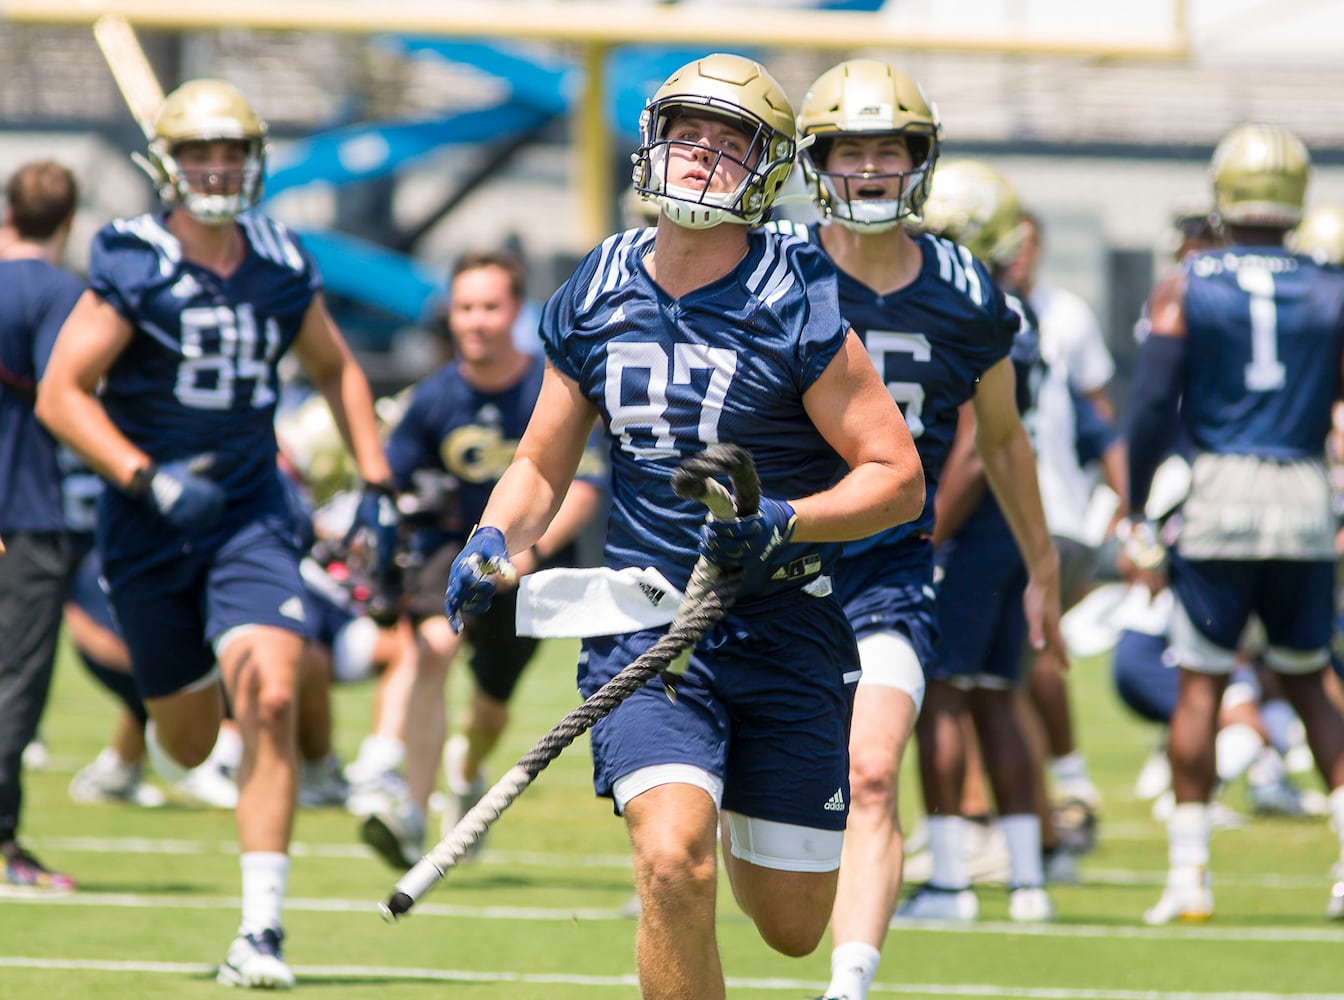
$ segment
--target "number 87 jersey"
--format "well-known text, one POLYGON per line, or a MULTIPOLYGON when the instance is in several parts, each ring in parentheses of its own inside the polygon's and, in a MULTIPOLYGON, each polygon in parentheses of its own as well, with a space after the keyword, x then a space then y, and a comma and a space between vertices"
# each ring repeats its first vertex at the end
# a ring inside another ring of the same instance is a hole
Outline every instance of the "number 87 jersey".
POLYGON ((1186 377, 1181 409, 1183 420, 1199 450, 1286 459, 1320 456, 1329 427, 1331 405, 1341 389, 1341 355, 1344 351, 1344 274, 1272 245, 1215 250, 1193 255, 1183 263, 1186 281, 1184 307, 1187 335, 1186 377))
MULTIPOLYGON (((555 369, 575 382, 601 415, 609 434, 612 504, 604 561, 613 568, 654 566, 678 587, 684 586, 696 557, 699 528, 706 514, 702 503, 680 499, 671 488, 670 477, 682 458, 720 441, 737 443, 752 453, 765 496, 791 498, 815 494, 834 484, 845 471, 843 462, 814 426, 801 399, 844 345, 848 329, 840 315, 834 270, 817 250, 800 240, 759 229, 750 231, 748 254, 730 274, 675 299, 654 282, 642 263, 656 231, 647 229, 617 234, 591 253, 545 307, 541 327, 542 341, 555 369)), ((828 572, 837 547, 794 543, 782 548, 765 593, 804 586, 828 572)))
POLYGON ((236 217, 247 247, 239 267, 227 278, 184 258, 179 241, 164 227, 164 216, 148 215, 113 221, 97 233, 91 249, 88 285, 134 328, 133 339, 108 372, 101 398, 113 423, 158 463, 210 453, 217 457, 210 476, 224 488, 232 509, 240 502, 267 504, 280 495, 275 469, 276 446, 273 425, 277 388, 276 363, 293 342, 321 285, 314 263, 284 226, 256 214, 236 217))

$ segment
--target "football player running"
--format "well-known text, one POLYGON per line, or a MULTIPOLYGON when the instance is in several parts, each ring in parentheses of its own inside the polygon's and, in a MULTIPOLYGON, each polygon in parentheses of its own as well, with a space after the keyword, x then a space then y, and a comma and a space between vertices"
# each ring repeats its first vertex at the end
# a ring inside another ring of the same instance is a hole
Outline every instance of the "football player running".
POLYGON ((1327 915, 1344 918, 1344 719, 1326 691, 1335 571, 1335 526, 1323 453, 1344 365, 1344 274, 1284 248, 1285 234, 1300 221, 1310 165, 1308 150, 1294 134, 1271 124, 1247 123, 1226 134, 1215 150, 1210 169, 1217 219, 1230 245, 1186 257, 1176 272, 1159 283, 1147 301, 1150 330, 1137 355, 1129 418, 1131 511, 1143 511, 1153 477, 1179 425, 1193 446, 1192 485, 1168 564, 1151 524, 1131 524, 1129 537, 1145 543, 1132 548, 1130 575, 1157 590, 1169 582, 1176 599, 1169 646, 1182 671, 1168 747, 1176 805, 1168 821, 1169 871, 1164 894, 1143 917, 1150 924, 1209 919, 1214 907, 1209 875, 1209 797, 1215 781, 1215 738, 1218 707, 1236 660, 1238 638, 1252 613, 1260 619, 1268 641, 1264 658, 1302 721, 1319 770, 1329 790, 1329 809, 1342 844, 1327 915))
MULTIPOLYGON (((838 269, 842 312, 853 325, 893 399, 902 406, 923 465, 929 495, 921 515, 910 523, 845 544, 836 587, 858 639, 863 674, 857 684, 850 747, 851 808, 833 917, 832 979, 825 997, 866 998, 901 887, 903 844, 896 795, 902 756, 919 712, 937 638, 931 538, 937 480, 956 431, 958 407, 970 399, 980 420, 978 447, 1032 573, 1026 598, 1032 643, 1063 655, 1058 628, 1058 563, 1044 523, 1034 475, 1020 475, 1021 467, 1035 468, 1030 442, 1018 414, 1010 349, 1023 320, 969 252, 945 240, 908 233, 905 221, 920 212, 930 188, 942 136, 936 111, 916 82, 883 62, 861 59, 840 63, 817 79, 804 99, 799 118, 800 132, 813 143, 802 151, 802 167, 823 225, 787 228, 825 252, 838 269)), ((931 838, 943 837, 957 817, 939 817, 930 822, 931 838)), ((946 889, 966 889, 964 880, 946 889)))
MULTIPOLYGON (((852 678, 860 669, 854 638, 830 583, 838 542, 863 537, 915 518, 923 506, 923 476, 905 422, 840 312, 833 270, 812 245, 759 228, 792 167, 795 150, 793 109, 779 86, 762 66, 742 56, 713 53, 674 72, 643 110, 634 173, 635 187, 662 209, 656 227, 618 233, 593 251, 545 307, 541 332, 549 363, 533 419, 449 579, 447 612, 484 608, 495 590, 480 564, 522 552, 539 537, 564 496, 594 421, 601 415, 610 443, 612 506, 604 552, 608 569, 654 567, 681 590, 697 557, 746 568, 737 603, 693 651, 674 705, 656 683, 644 687, 592 729, 596 790, 613 798, 631 839, 640 902, 636 955, 642 996, 650 998, 723 998, 725 987, 716 941, 717 832, 722 824, 723 864, 738 903, 770 947, 792 957, 813 952, 824 932, 834 897, 849 797, 846 747, 852 678), (753 454, 763 488, 759 514, 706 522, 702 505, 677 497, 668 480, 680 460, 722 440, 737 443, 753 454)), ((585 639, 579 667, 580 689, 587 696, 657 640, 663 628, 585 639)))
POLYGON ((97 537, 111 598, 132 659, 136 686, 149 712, 147 746, 157 768, 168 777, 203 761, 215 742, 223 707, 217 678, 222 676, 244 743, 236 818, 241 849, 242 920, 217 977, 222 984, 254 988, 289 988, 295 980, 282 955, 281 913, 297 784, 295 691, 305 639, 300 553, 277 464, 274 428, 278 360, 291 349, 332 409, 367 487, 359 520, 386 553, 391 549, 396 513, 367 383, 327 312, 314 263, 287 228, 252 210, 261 196, 267 128, 240 92, 225 81, 202 79, 185 83, 165 98, 145 162, 165 207, 162 213, 116 220, 97 233, 90 256, 89 286, 60 333, 38 400, 39 419, 111 485, 101 500, 97 537))

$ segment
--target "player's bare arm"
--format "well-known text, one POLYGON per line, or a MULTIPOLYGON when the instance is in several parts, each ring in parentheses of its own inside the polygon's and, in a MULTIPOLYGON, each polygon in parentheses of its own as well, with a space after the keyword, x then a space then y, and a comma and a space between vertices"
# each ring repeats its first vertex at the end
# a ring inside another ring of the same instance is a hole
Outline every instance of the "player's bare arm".
POLYGON ((125 488, 136 472, 149 464, 151 458, 129 441, 111 421, 96 393, 100 382, 132 340, 133 328, 110 304, 92 291, 85 291, 67 319, 55 343, 46 372, 38 388, 36 415, 52 434, 73 450, 88 466, 108 480, 125 488))
POLYGON ((317 294, 309 306, 293 349, 316 389, 326 400, 347 447, 356 460, 361 478, 367 483, 388 483, 392 478, 379 437, 371 393, 365 376, 331 318, 322 295, 317 294))
POLYGON ((922 465, 904 419, 857 336, 851 330, 843 346, 803 397, 804 406, 819 432, 849 466, 850 472, 828 491, 791 501, 798 518, 793 539, 800 541, 840 541, 861 538, 916 518, 924 507, 924 481, 922 465))
POLYGON ((1048 531, 1040 497, 1034 449, 1016 406, 1016 378, 1010 359, 1002 359, 984 374, 973 400, 976 417, 976 444, 989 486, 994 493, 1028 569, 1029 577, 1024 603, 1031 643, 1036 650, 1047 650, 1066 660, 1063 642, 1059 631, 1060 601, 1059 558, 1048 531))
POLYGON ((500 478, 483 513, 481 523, 499 528, 504 535, 511 553, 520 552, 537 542, 557 515, 572 482, 597 415, 596 409, 583 395, 578 384, 548 363, 536 406, 510 466, 500 478))

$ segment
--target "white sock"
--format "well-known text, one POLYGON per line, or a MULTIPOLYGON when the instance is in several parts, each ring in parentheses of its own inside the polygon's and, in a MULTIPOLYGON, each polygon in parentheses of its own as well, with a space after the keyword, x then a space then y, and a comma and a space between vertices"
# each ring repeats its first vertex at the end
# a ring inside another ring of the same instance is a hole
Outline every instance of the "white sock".
POLYGON ((1257 731, 1245 723, 1234 723, 1223 728, 1217 733, 1215 750, 1218 779, 1225 784, 1236 780, 1254 763, 1264 745, 1264 741, 1257 731))
POLYGON ((930 883, 940 888, 958 890, 968 888, 969 882, 964 853, 965 832, 964 828, 965 820, 960 816, 934 816, 927 819, 929 843, 933 866, 930 883))
POLYGON ((1290 704, 1284 699, 1274 699, 1264 703, 1260 709, 1260 714, 1271 744, 1283 755, 1297 742, 1300 723, 1290 704))
POLYGON ((998 822, 1007 843, 1010 861, 1010 888, 1029 887, 1040 887, 1044 885, 1041 840, 1041 826, 1039 817, 1034 814, 1016 814, 1001 817, 998 822))
POLYGON ((240 855, 242 878, 242 915, 239 933, 258 933, 268 928, 280 929, 281 924, 281 909, 285 892, 290 860, 286 854, 278 852, 246 852, 240 855))
POLYGON ((1339 839, 1341 847, 1341 862, 1344 862, 1344 785, 1332 791, 1328 798, 1329 813, 1335 830, 1339 839))
POLYGON ((1169 849, 1169 866, 1174 871, 1198 867, 1207 868, 1209 860, 1210 825, 1207 805, 1203 803, 1177 803, 1168 821, 1169 849))
POLYGON ((231 726, 221 726, 216 742, 208 758, 213 762, 231 771, 237 771, 241 764, 243 753, 243 744, 241 736, 236 728, 231 726))
POLYGON ((401 765, 405 757, 405 743, 394 737, 371 735, 362 739, 354 770, 362 775, 366 774, 372 776, 396 771, 401 765))
POLYGON ((866 1000, 869 988, 875 976, 880 960, 880 952, 870 945, 860 942, 846 942, 835 947, 831 959, 832 977, 824 996, 831 997, 842 997, 846 1000, 866 1000))
POLYGON ((1051 775, 1055 783, 1064 781, 1091 782, 1087 767, 1085 758, 1081 751, 1075 750, 1065 755, 1052 759, 1049 765, 1051 775))

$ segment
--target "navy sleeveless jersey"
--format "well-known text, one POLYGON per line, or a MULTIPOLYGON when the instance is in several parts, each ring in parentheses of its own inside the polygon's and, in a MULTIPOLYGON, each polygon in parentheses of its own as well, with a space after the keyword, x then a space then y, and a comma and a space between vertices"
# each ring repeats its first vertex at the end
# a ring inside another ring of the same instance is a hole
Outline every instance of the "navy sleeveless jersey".
MULTIPOLYGON (((716 442, 735 442, 753 454, 765 496, 791 498, 809 495, 832 486, 845 472, 844 463, 814 428, 801 399, 842 347, 847 331, 839 310, 834 269, 817 249, 796 238, 762 230, 750 231, 748 254, 731 273, 678 299, 671 298, 648 276, 641 259, 653 246, 655 229, 634 230, 612 236, 587 256, 567 283, 551 297, 542 315, 541 336, 549 358, 597 408, 607 428, 612 498, 605 553, 608 567, 654 566, 678 587, 684 587, 697 554, 699 529, 707 513, 702 504, 677 497, 669 481, 680 460, 716 442)), ((759 592, 773 592, 829 571, 837 546, 794 542, 772 560, 777 569, 759 592)))
POLYGON ((0 260, 0 533, 62 531, 60 480, 55 442, 33 414, 36 385, 44 371, 58 332, 83 290, 83 284, 69 273, 38 259, 0 260))
POLYGON ((1344 274, 1277 247, 1236 247, 1196 254, 1183 263, 1187 283, 1184 304, 1187 333, 1186 375, 1181 406, 1182 422, 1199 450, 1287 459, 1321 456, 1330 422, 1330 409, 1340 390, 1341 352, 1344 348, 1344 274))
MULTIPOLYGON (((286 227, 263 216, 247 214, 236 219, 247 245, 244 260, 227 279, 184 258, 180 244, 166 228, 164 216, 147 215, 114 221, 96 234, 90 256, 89 285, 134 327, 133 339, 109 370, 101 398, 112 420, 129 439, 159 463, 209 454, 215 458, 208 475, 223 487, 230 506, 217 532, 223 534, 243 520, 266 512, 283 514, 288 509, 277 467, 273 421, 278 389, 277 362, 293 343, 321 282, 314 263, 286 227)), ((113 489, 103 493, 98 539, 107 564, 123 559, 159 558, 180 548, 181 537, 145 505, 113 489)))

